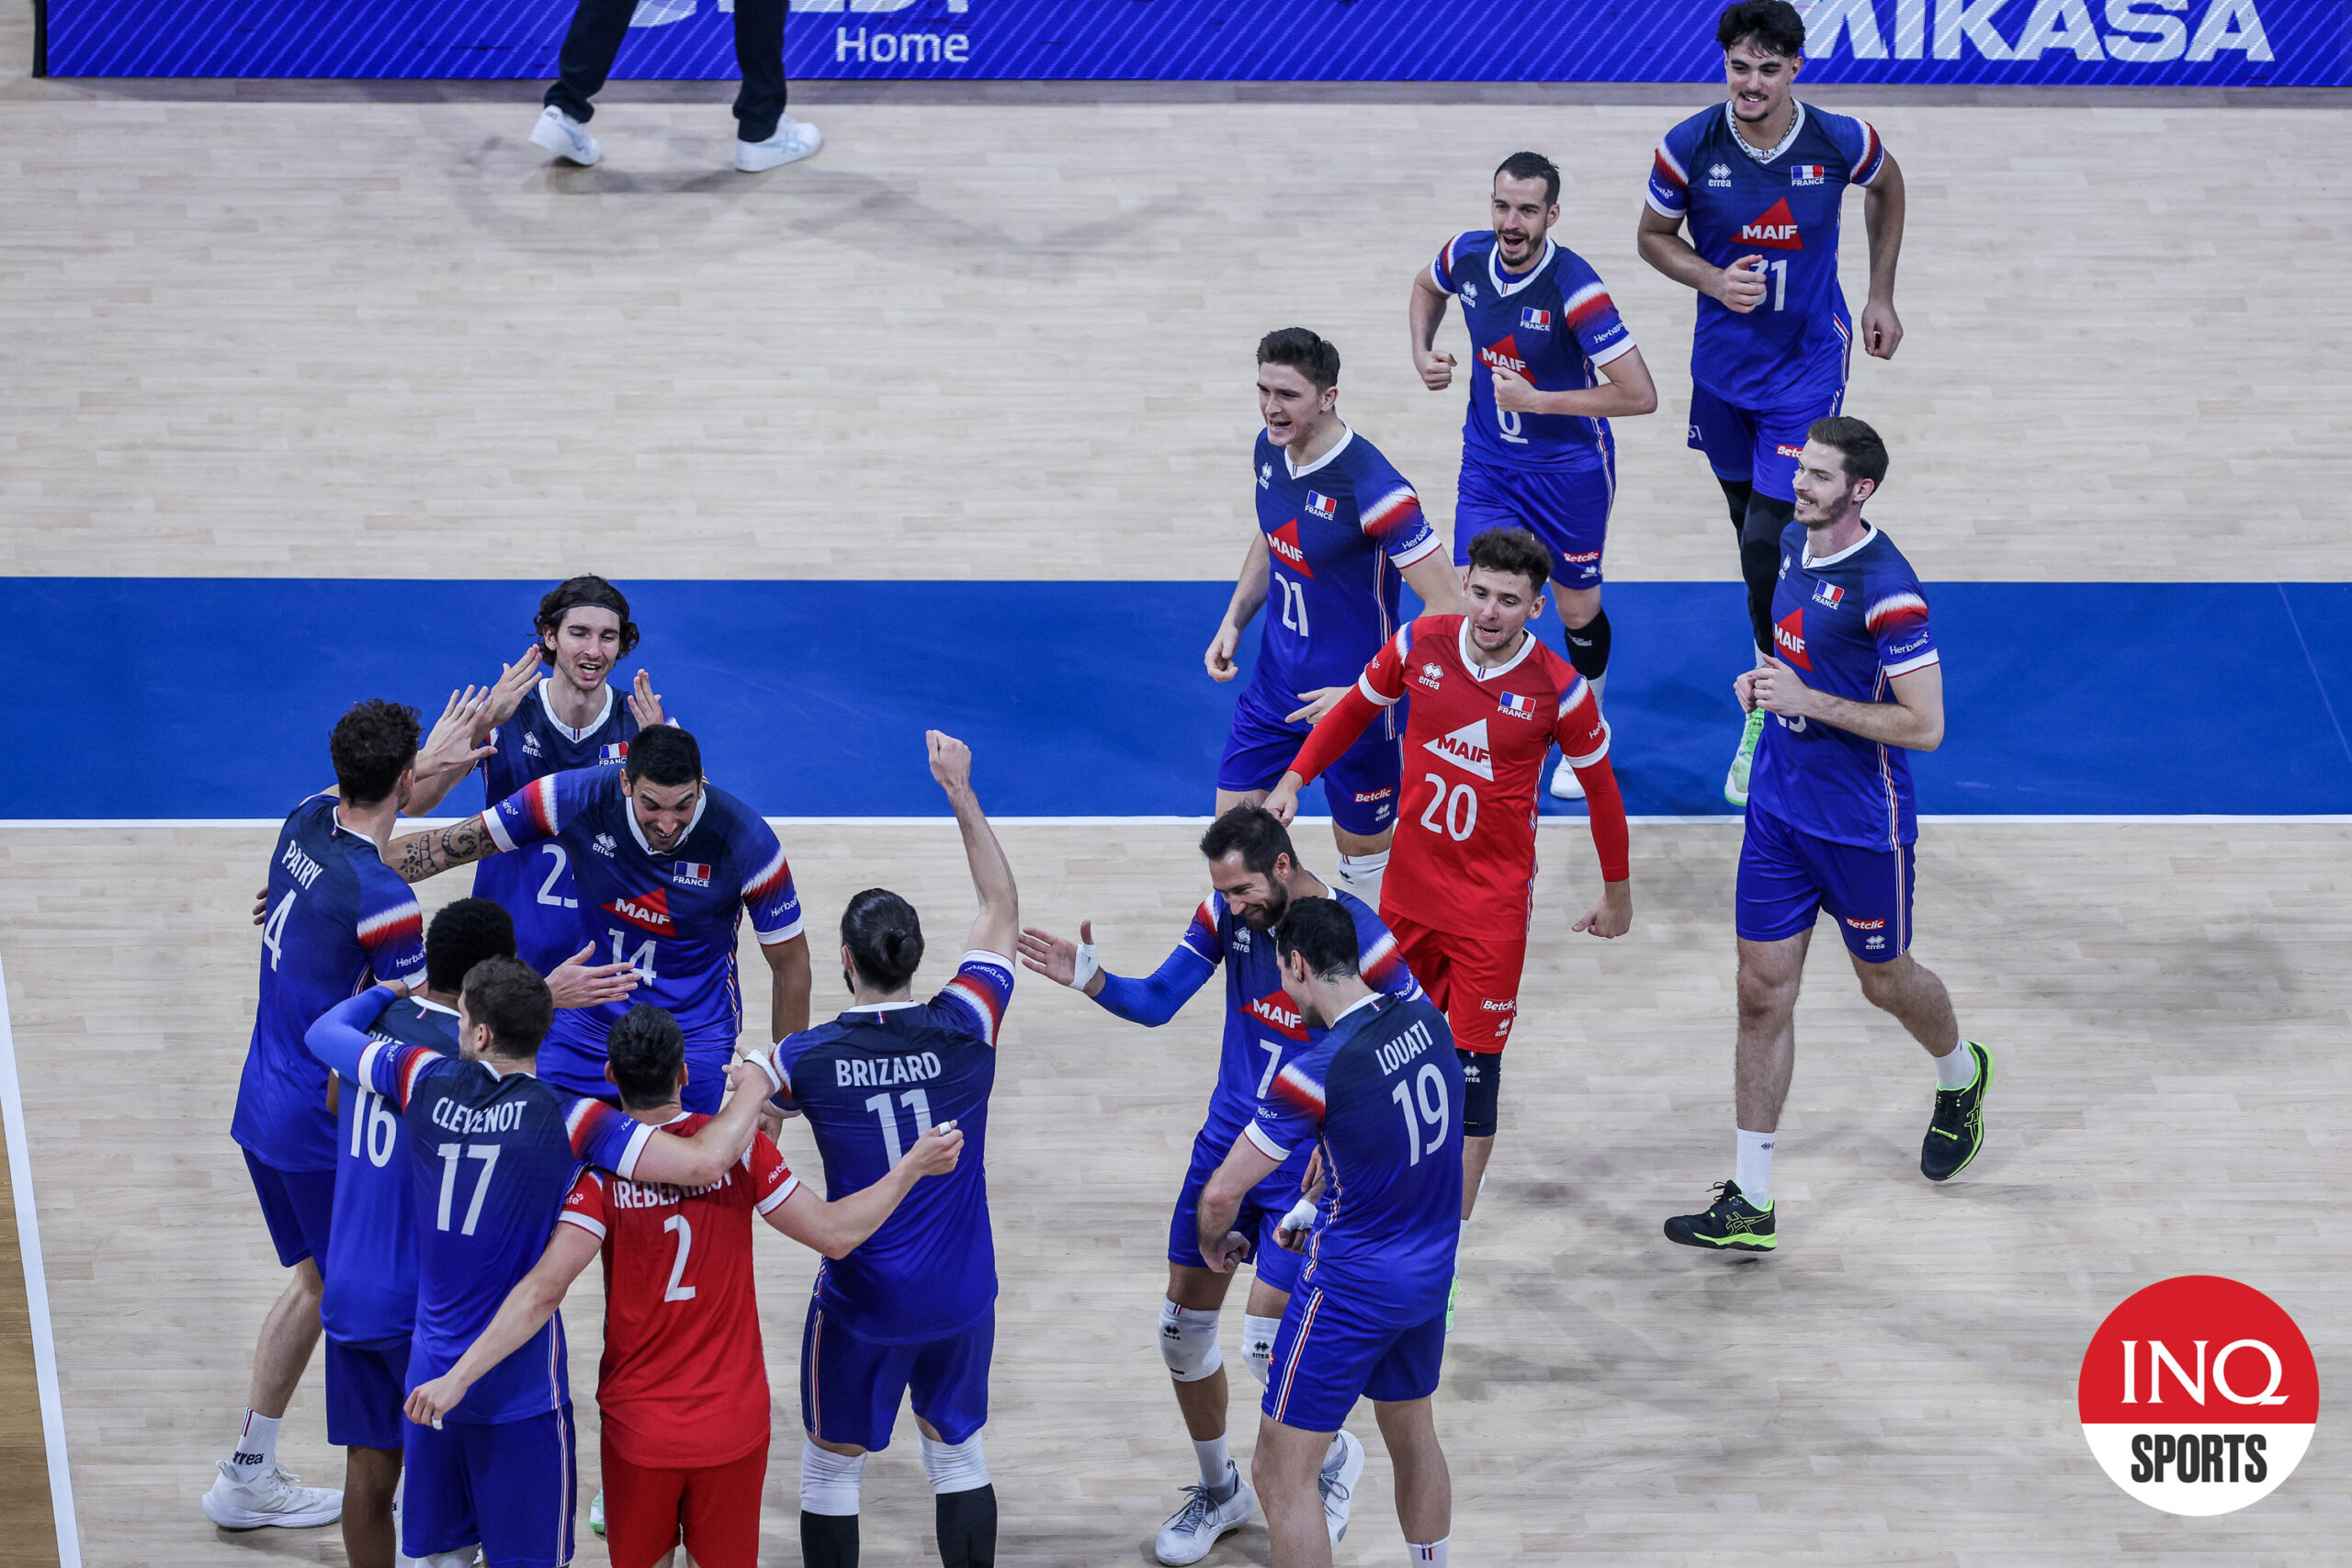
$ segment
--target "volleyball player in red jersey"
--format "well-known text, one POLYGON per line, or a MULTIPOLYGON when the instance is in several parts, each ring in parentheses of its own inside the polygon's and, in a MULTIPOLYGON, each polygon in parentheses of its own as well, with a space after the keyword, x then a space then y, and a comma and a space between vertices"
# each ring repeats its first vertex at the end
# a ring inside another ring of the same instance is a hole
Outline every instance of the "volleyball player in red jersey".
POLYGON ((1472 541, 1464 580, 1468 615, 1423 616, 1404 626, 1365 670, 1354 689, 1317 724, 1264 806, 1286 823, 1296 809, 1296 795, 1383 710, 1409 695, 1401 809, 1379 910, 1409 969, 1448 1017, 1465 1074, 1464 1221, 1467 1222, 1496 1137, 1501 1055, 1517 1012, 1517 995, 1532 916, 1537 789, 1548 750, 1556 741, 1586 790, 1604 895, 1573 929, 1606 939, 1625 933, 1632 922, 1625 811, 1607 755, 1610 735, 1590 686, 1566 660, 1527 633, 1526 623, 1542 611, 1550 556, 1527 529, 1490 529, 1472 541))
MULTIPOLYGON (((842 1258, 873 1234, 919 1179, 954 1168, 963 1139, 951 1122, 924 1134, 883 1179, 831 1203, 802 1186, 763 1133, 718 1182, 692 1190, 587 1171, 575 1183, 539 1264, 509 1294, 495 1319, 447 1375, 417 1387, 406 1406, 411 1419, 430 1424, 461 1401, 476 1378, 533 1336, 589 1262, 602 1254, 607 1288, 605 1348, 597 1385, 607 1548, 615 1568, 655 1568, 682 1540, 695 1568, 755 1568, 772 1414, 752 1276, 752 1215, 831 1258, 842 1258)), ((611 1028, 608 1071, 631 1118, 685 1137, 712 1118, 683 1111, 678 1095, 686 1079, 684 1032, 668 1012, 639 1005, 611 1028)))

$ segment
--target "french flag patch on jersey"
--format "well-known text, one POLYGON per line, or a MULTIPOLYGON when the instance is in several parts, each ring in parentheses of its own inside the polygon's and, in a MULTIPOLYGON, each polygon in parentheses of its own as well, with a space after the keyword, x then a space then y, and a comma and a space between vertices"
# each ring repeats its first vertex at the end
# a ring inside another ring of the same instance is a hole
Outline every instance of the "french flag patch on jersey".
POLYGON ((1843 589, 1826 581, 1817 581, 1812 597, 1815 603, 1835 609, 1841 604, 1844 593, 1843 589))
POLYGON ((1306 508, 1326 521, 1335 518, 1337 504, 1336 499, 1309 491, 1306 500, 1306 508))
POLYGON ((679 862, 673 863, 674 868, 673 874, 676 881, 684 885, 705 887, 709 886, 714 867, 707 863, 679 862))
POLYGON ((1521 330, 1549 332, 1552 328, 1552 314, 1551 310, 1523 306, 1520 320, 1521 330))
POLYGON ((1798 164, 1791 166, 1792 185, 1816 185, 1826 182, 1826 166, 1815 164, 1798 164))
POLYGON ((627 742, 616 742, 605 745, 600 748, 598 760, 600 764, 614 764, 625 761, 628 750, 627 742))
POLYGON ((1534 705, 1531 698, 1517 694, 1501 693, 1498 698, 1499 711, 1505 715, 1522 718, 1533 716, 1534 705))

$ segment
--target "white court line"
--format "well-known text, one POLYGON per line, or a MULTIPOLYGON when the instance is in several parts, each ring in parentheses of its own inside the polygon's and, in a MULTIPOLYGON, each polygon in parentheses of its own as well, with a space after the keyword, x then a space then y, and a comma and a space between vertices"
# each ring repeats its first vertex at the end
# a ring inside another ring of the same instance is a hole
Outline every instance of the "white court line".
MULTIPOLYGON (((2228 814, 1921 814, 1917 819, 1922 826, 2096 824, 2207 827, 2243 825, 2352 825, 2352 814, 2232 815, 2228 814)), ((0 819, 0 830, 74 829, 277 829, 283 819, 273 818, 123 818, 0 819)), ((1205 826, 1215 818, 1207 816, 991 816, 990 822, 999 827, 1109 827, 1205 826)), ((955 818, 943 814, 920 817, 849 816, 770 817, 763 819, 777 828, 951 827, 955 818)), ((1739 826, 1745 818, 1735 814, 1630 816, 1627 821, 1634 827, 1684 825, 1739 826)), ((445 828, 471 818, 406 819, 399 826, 401 832, 445 828)), ((1329 817, 1302 816, 1295 821, 1308 826, 1329 826, 1329 817)), ((1546 823, 1576 823, 1582 818, 1565 815, 1542 818, 1546 823)))
POLYGON ((0 971, 0 1123, 6 1140, 40 1411, 61 1568, 83 1568, 68 1461, 63 1416, 39 1231, 28 1143, 6 995, 5 971, 0 971))

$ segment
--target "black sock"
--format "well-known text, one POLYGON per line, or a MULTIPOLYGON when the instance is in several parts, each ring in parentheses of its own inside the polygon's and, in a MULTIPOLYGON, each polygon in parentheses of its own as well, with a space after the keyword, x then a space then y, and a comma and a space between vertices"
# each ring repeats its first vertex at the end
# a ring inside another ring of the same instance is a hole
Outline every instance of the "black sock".
POLYGON ((1565 633, 1568 658, 1576 670, 1589 682, 1598 681, 1607 671, 1611 640, 1611 626, 1605 609, 1597 610, 1592 620, 1580 626, 1566 627, 1565 633))
POLYGON ((1718 482, 1725 498, 1732 525, 1736 536, 1741 534, 1745 527, 1753 486, 1749 481, 1727 479, 1718 477, 1718 482))
POLYGON ((998 1515, 996 1495, 992 1484, 971 1489, 935 1495, 936 1531, 943 1568, 994 1568, 998 1515))
POLYGON ((857 1515, 841 1516, 814 1514, 804 1509, 800 1515, 800 1534, 804 1568, 857 1568, 859 1558, 859 1523, 857 1515))
POLYGON ((1782 534, 1793 520, 1793 502, 1757 492, 1750 496, 1741 536, 1741 564, 1747 589, 1753 633, 1758 649, 1768 652, 1774 647, 1770 610, 1781 565, 1782 534))

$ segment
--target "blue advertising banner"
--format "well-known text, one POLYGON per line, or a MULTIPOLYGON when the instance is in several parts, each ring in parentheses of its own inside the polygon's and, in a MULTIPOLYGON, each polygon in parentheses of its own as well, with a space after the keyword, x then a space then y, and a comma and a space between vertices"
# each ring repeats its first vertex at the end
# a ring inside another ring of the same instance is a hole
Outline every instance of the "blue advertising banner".
MULTIPOLYGON (((1723 0, 794 0, 786 63, 795 79, 1700 82, 1718 73, 1712 31, 1723 0)), ((1808 26, 1808 79, 1818 82, 1996 85, 2352 85, 2352 5, 2325 0, 1799 0, 1808 26)), ((572 6, 562 0, 48 0, 48 71, 61 76, 530 78, 549 76, 572 6)), ((640 0, 616 75, 641 79, 731 78, 733 0, 640 0)))

